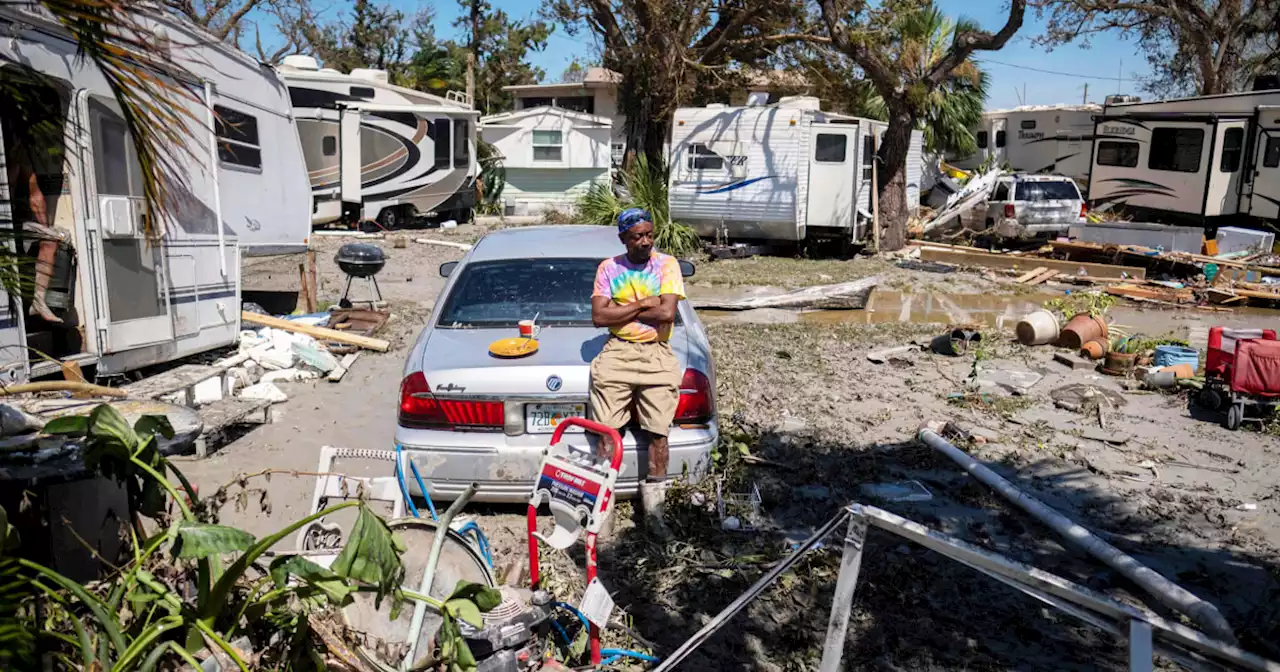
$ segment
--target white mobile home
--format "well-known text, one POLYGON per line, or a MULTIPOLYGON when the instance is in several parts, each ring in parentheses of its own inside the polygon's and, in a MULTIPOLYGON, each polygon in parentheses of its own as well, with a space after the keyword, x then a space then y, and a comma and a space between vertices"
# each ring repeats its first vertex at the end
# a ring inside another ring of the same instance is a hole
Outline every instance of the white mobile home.
POLYGON ((1127 211, 1170 223, 1186 223, 1212 227, 1232 219, 1256 219, 1274 221, 1280 218, 1280 89, 1152 102, 1107 105, 1097 120, 1088 198, 1092 206, 1121 205, 1127 211))
POLYGON ((571 209, 577 199, 596 183, 608 184, 610 179, 612 122, 606 118, 557 107, 534 107, 481 118, 481 134, 485 142, 492 144, 501 156, 506 178, 501 199, 507 215, 538 214, 548 209, 571 209))
POLYGON ((981 125, 973 130, 978 149, 972 156, 951 158, 947 161, 957 167, 972 170, 989 161, 998 166, 1008 165, 1016 172, 1061 174, 1080 181, 1087 180, 1094 125, 1093 117, 1103 109, 1097 105, 1070 105, 1024 106, 1010 109, 983 112, 981 125))
MULTIPOLYGON (((300 146, 288 140, 293 132, 283 86, 273 71, 189 25, 161 16, 144 19, 198 80, 184 82, 194 97, 184 146, 168 148, 179 181, 173 183, 174 217, 151 222, 160 238, 148 240, 140 166, 115 99, 93 63, 77 56, 77 43, 35 4, 0 7, 0 26, 9 38, 0 41, 0 80, 44 108, 34 125, 29 107, 12 104, 15 96, 7 95, 0 113, 7 179, 0 188, 0 226, 19 233, 33 220, 62 237, 46 299, 54 320, 36 316, 30 295, 6 295, 0 318, 0 378, 8 383, 43 373, 47 364, 31 365, 26 345, 56 357, 96 364, 101 375, 163 362, 236 342, 240 330, 240 245, 304 247, 309 230, 295 226, 308 210, 306 186, 298 172, 302 164, 300 146)), ((19 255, 34 255, 34 240, 19 238, 19 255)))
POLYGON ((475 203, 475 125, 478 115, 464 95, 451 91, 445 98, 389 84, 387 71, 357 68, 347 75, 329 68, 322 69, 312 56, 287 56, 279 70, 288 85, 315 203, 311 222, 316 225, 370 218, 389 228, 435 212, 440 217, 467 220, 475 203))
MULTIPOLYGON (((866 240, 872 215, 872 171, 876 133, 882 136, 886 123, 819 111, 816 98, 794 97, 768 106, 683 108, 676 111, 672 131, 669 196, 671 218, 692 225, 701 236, 784 241, 833 238, 856 242, 866 240)), ((918 204, 922 168, 921 133, 913 132, 907 168, 907 203, 913 210, 918 204)))

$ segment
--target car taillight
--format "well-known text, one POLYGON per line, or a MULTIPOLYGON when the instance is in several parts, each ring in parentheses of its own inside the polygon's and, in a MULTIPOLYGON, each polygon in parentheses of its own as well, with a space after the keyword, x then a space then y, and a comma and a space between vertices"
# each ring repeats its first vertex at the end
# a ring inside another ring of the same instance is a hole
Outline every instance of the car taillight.
POLYGON ((498 401, 485 401, 436 398, 430 391, 430 386, 422 372, 414 372, 402 380, 398 421, 402 427, 442 429, 475 428, 496 429, 503 427, 503 404, 498 401))
POLYGON ((701 372, 694 369, 686 369, 680 385, 678 404, 674 420, 675 424, 688 423, 700 424, 709 421, 714 413, 714 398, 709 379, 701 372))
POLYGON ((1006 204, 1003 209, 1003 216, 1006 218, 1014 218, 1016 214, 1015 208, 1013 204, 1006 204))
POLYGON ((1087 204, 1083 202, 1081 204, 1079 216, 1084 219, 1087 215, 1087 204))

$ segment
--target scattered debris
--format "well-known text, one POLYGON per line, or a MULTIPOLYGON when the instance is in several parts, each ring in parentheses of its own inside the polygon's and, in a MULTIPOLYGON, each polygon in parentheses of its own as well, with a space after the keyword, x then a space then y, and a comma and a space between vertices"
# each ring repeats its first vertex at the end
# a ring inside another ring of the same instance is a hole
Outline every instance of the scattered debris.
POLYGON ((297 323, 284 319, 242 311, 242 321, 263 325, 290 332, 306 334, 320 340, 333 341, 357 346, 382 352, 388 351, 391 345, 388 341, 351 334, 334 329, 315 327, 297 323))
POLYGON ((280 403, 288 400, 288 396, 273 383, 269 382, 261 382, 245 388, 240 392, 240 397, 248 399, 259 399, 269 401, 275 403, 280 403))
POLYGON ((911 352, 920 350, 920 346, 914 344, 911 344, 874 351, 866 355, 867 360, 877 364, 883 364, 893 359, 895 355, 904 354, 911 352))
POLYGON ((764 308, 783 308, 860 309, 865 307, 869 295, 879 282, 879 278, 874 276, 843 283, 814 286, 769 296, 758 296, 723 302, 701 302, 696 307, 700 309, 732 310, 736 311, 764 308))
POLYGON ((922 484, 917 479, 903 482, 893 483, 863 484, 859 489, 863 495, 891 502, 920 502, 932 500, 933 494, 922 484))
POLYGON ((1077 354, 1064 353, 1060 352, 1054 354, 1054 361, 1065 365, 1074 370, 1087 369, 1095 368, 1097 366, 1096 362, 1092 361, 1077 354))

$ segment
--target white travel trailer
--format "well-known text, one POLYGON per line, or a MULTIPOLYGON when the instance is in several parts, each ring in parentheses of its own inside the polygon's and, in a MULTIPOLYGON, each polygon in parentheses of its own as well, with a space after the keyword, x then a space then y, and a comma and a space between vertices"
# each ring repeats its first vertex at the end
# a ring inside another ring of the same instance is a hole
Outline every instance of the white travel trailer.
MULTIPOLYGON (((234 343, 239 335, 241 245, 304 247, 310 227, 305 227, 309 193, 302 177, 301 147, 293 142, 285 89, 272 70, 187 24, 165 17, 144 19, 199 81, 184 82, 199 101, 191 103, 185 146, 168 148, 180 182, 170 185, 175 204, 174 217, 151 222, 160 238, 148 239, 140 166, 121 114, 101 72, 89 60, 77 58, 77 43, 34 3, 0 7, 0 78, 7 90, 0 107, 6 180, 0 185, 0 227, 21 232, 26 221, 38 220, 35 191, 23 174, 34 175, 47 213, 46 224, 63 238, 46 301, 59 323, 29 315, 29 297, 8 295, 0 310, 0 381, 17 381, 58 368, 29 355, 27 346, 58 358, 96 364, 100 375, 152 365, 234 343), (14 92, 43 110, 32 118, 31 107, 13 104, 14 92)), ((19 254, 32 255, 31 239, 19 239, 19 254)))
MULTIPOLYGON (((700 236, 797 242, 809 239, 835 239, 862 243, 870 231, 874 134, 883 135, 886 123, 820 111, 817 98, 790 97, 768 106, 683 108, 676 111, 672 131, 669 196, 671 218, 693 226, 700 236)), ((912 134, 907 170, 907 203, 913 209, 918 206, 922 166, 921 133, 912 134)))
POLYGON ((1094 125, 1092 118, 1103 110, 1098 104, 1023 106, 1010 109, 984 112, 981 125, 973 129, 978 151, 969 157, 948 159, 949 163, 959 168, 973 170, 989 160, 1001 167, 1007 163, 1014 172, 1061 174, 1080 181, 1087 180, 1094 125))
POLYGON ((1195 224, 1212 228, 1235 219, 1273 221, 1280 219, 1280 89, 1141 103, 1107 105, 1097 122, 1088 197, 1092 207, 1121 205, 1130 213, 1169 223, 1195 224))
POLYGON ((467 220, 475 202, 475 181, 478 171, 475 148, 477 112, 463 94, 452 91, 444 98, 390 84, 385 70, 355 69, 348 75, 329 68, 321 69, 314 57, 287 56, 279 70, 289 88, 314 200, 312 225, 372 218, 387 228, 412 221, 420 215, 467 220))

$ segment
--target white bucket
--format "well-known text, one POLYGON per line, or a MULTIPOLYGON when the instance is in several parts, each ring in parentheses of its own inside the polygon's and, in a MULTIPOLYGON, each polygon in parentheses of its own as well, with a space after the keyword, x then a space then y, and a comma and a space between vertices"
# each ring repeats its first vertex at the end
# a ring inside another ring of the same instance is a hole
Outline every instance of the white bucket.
POLYGON ((1016 331, 1018 339, 1023 345, 1040 345, 1054 342, 1059 338, 1060 327, 1056 318, 1052 312, 1045 310, 1039 310, 1026 316, 1017 324, 1016 331))

